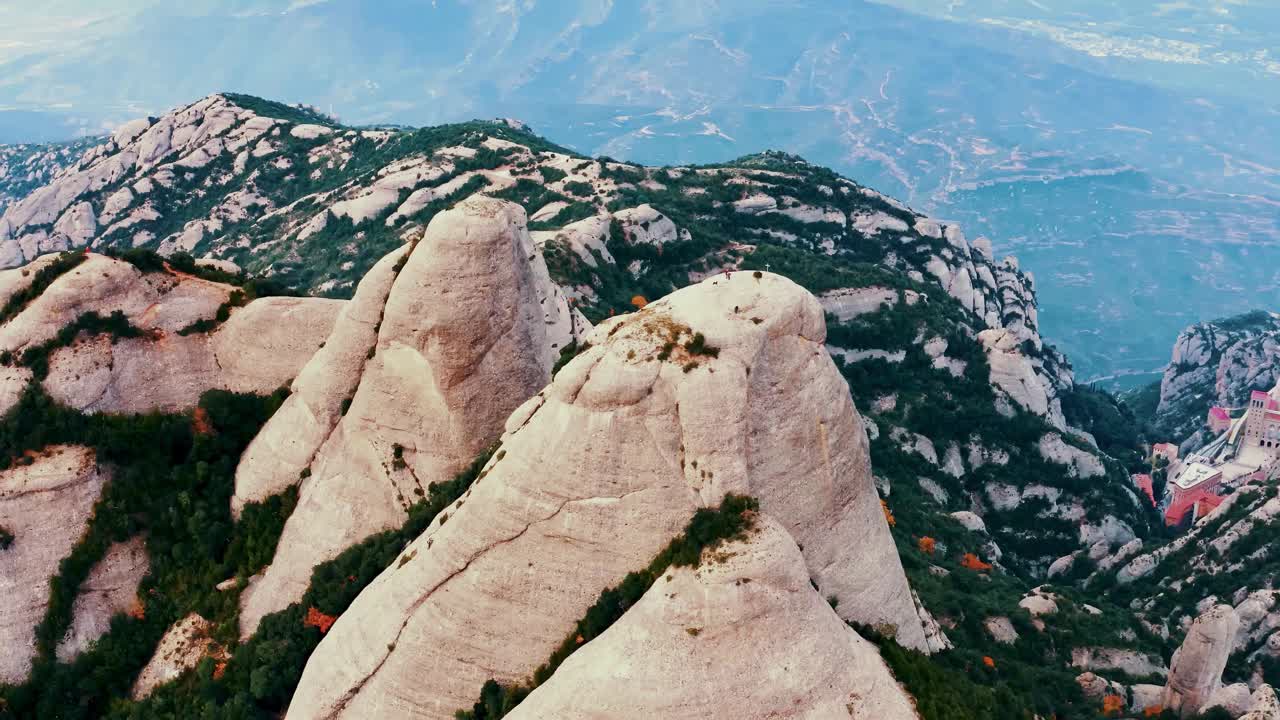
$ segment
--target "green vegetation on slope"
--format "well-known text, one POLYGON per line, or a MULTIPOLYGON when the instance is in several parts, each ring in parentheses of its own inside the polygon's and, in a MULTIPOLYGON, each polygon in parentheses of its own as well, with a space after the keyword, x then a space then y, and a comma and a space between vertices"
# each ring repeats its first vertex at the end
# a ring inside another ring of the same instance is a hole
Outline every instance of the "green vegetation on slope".
POLYGON ((264 117, 274 118, 300 124, 317 124, 333 127, 339 127, 338 123, 332 118, 314 109, 299 105, 291 105, 246 94, 227 92, 222 95, 243 109, 249 110, 264 117))
POLYGON ((213 586, 230 577, 248 577, 268 562, 291 503, 281 498, 247 510, 239 525, 232 522, 229 511, 236 464, 244 448, 285 397, 283 390, 265 399, 212 390, 203 396, 197 409, 208 432, 198 432, 191 415, 153 414, 128 416, 83 414, 57 405, 34 382, 0 426, 0 463, 29 462, 30 454, 54 444, 82 444, 94 449, 98 462, 110 469, 112 475, 85 534, 52 581, 48 612, 36 631, 37 657, 29 680, 23 686, 0 688, 0 716, 19 718, 92 718, 104 716, 116 698, 126 697, 133 678, 150 657, 161 635, 173 622, 193 611, 217 622, 216 640, 233 640, 238 592, 218 593, 213 586), (57 663, 53 651, 71 623, 74 598, 93 565, 103 557, 110 543, 144 536, 152 568, 140 587, 145 610, 141 617, 117 616, 105 636, 71 664, 57 663))
MULTIPOLYGON (((308 621, 313 616, 331 622, 342 614, 366 586, 385 569, 392 566, 411 541, 422 534, 437 514, 462 496, 487 465, 495 449, 488 450, 451 481, 431 484, 427 497, 411 507, 403 527, 374 535, 315 568, 307 591, 300 602, 264 618, 252 639, 237 646, 235 636, 218 638, 234 653, 221 669, 213 658, 206 658, 193 672, 158 688, 148 699, 135 703, 115 694, 104 716, 113 720, 185 720, 192 717, 207 720, 268 720, 281 717, 289 705, 307 660, 324 636, 319 624, 308 621)), ((234 541, 255 542, 239 525, 234 541)), ((274 538, 262 560, 264 565, 274 550, 274 538)), ((212 593, 210 586, 203 586, 201 592, 212 593)), ((284 515, 292 507, 286 503, 284 515)))

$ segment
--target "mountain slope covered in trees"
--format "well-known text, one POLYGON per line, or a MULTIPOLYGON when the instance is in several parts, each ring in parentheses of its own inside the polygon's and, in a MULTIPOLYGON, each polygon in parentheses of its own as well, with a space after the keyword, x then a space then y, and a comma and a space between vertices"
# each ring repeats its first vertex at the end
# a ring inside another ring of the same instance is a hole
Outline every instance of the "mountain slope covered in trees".
MULTIPOLYGON (((301 600, 265 618, 251 638, 240 637, 236 600, 275 552, 276 538, 299 499, 293 487, 237 519, 230 517, 232 462, 283 398, 256 399, 218 393, 271 390, 337 336, 327 334, 351 304, 311 298, 258 297, 287 285, 305 293, 347 299, 380 259, 416 249, 429 223, 476 193, 512 204, 510 234, 528 233, 532 255, 512 261, 543 262, 556 289, 539 302, 568 298, 576 318, 620 328, 619 316, 657 317, 663 297, 692 284, 748 282, 769 273, 788 277, 816 297, 825 321, 825 345, 865 424, 871 468, 885 523, 936 646, 951 645, 929 658, 896 646, 893 627, 864 627, 927 717, 1095 717, 1102 704, 1076 684, 1078 649, 1098 646, 1161 666, 1179 640, 1095 591, 1107 573, 1154 537, 1155 513, 1133 489, 1128 473, 1143 467, 1140 435, 1132 415, 1108 395, 1075 385, 1068 360, 1041 338, 1034 277, 1013 258, 995 259, 988 243, 799 157, 765 152, 720 165, 653 168, 569 153, 510 121, 484 122, 415 130, 358 130, 310 111, 245 96, 215 95, 162 117, 129 124, 3 214, 0 254, 10 266, 45 257, 3 276, 13 289, 0 326, 11 392, 4 427, 10 463, 53 443, 84 444, 117 472, 151 473, 152 459, 116 451, 116 431, 144 438, 165 427, 175 468, 194 463, 196 476, 176 493, 100 505, 91 534, 57 573, 31 677, 3 690, 3 711, 22 717, 272 716, 287 707, 313 648, 376 576, 412 561, 410 542, 445 523, 504 452, 404 500, 403 525, 362 538, 317 566, 301 600), (110 543, 142 533, 154 560, 145 589, 163 581, 142 617, 118 616, 93 650, 68 664, 51 652, 79 586, 110 543), (192 357, 232 340, 251 350, 266 342, 275 312, 310 318, 305 342, 289 346, 291 363, 255 379, 191 371, 214 395, 151 389, 134 398, 108 391, 138 384, 124 358, 150 359, 174 344, 190 342, 192 357), (125 699, 164 630, 189 613, 200 613, 218 650, 144 701, 125 699), (189 503, 209 500, 202 522, 171 525, 189 503), (116 278, 108 293, 85 268, 116 278), (1054 596, 1054 613, 1034 611, 1048 594, 1054 596), (80 391, 105 376, 105 394, 80 391), (165 413, 128 418, 123 407, 165 413), (192 482, 202 497, 183 497, 192 482), (54 261, 45 253, 73 249, 54 261)), ((720 349, 689 327, 655 348, 655 362, 681 361, 680 374, 707 372, 720 349)), ((595 354, 573 333, 557 370, 572 373, 595 354)), ((415 460, 412 447, 387 441, 386 473, 405 473, 415 460)), ((375 368, 396 345, 386 341, 352 357, 375 368)), ((347 395, 337 415, 368 410, 360 398, 347 395)), ((393 331, 376 311, 364 319, 375 334, 393 331)), ((493 271, 468 275, 467 282, 488 283, 493 271)), ((392 277, 413 265, 385 262, 392 277)), ((296 481, 306 496, 310 464, 296 481)))

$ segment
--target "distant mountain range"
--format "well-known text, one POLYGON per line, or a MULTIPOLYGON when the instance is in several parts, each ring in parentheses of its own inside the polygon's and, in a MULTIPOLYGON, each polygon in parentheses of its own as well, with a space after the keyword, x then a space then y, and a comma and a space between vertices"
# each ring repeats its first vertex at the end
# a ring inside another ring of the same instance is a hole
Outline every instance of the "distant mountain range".
POLYGON ((767 1, 616 4, 587 1, 483 7, 451 3, 269 0, 186 4, 178 9, 140 0, 106 16, 81 2, 64 3, 72 22, 57 38, 35 33, 26 52, 0 52, 0 107, 56 108, 75 133, 162 110, 192 97, 229 88, 310 103, 352 122, 420 124, 509 115, 582 152, 653 164, 721 161, 771 147, 799 153, 992 240, 997 253, 1015 252, 1037 278, 1045 332, 1073 358, 1082 379, 1154 369, 1168 361, 1168 348, 1180 329, 1194 322, 1276 304, 1280 297, 1280 149, 1279 70, 1265 42, 1278 14, 1266 4, 1225 5, 1217 11, 1138 2, 1118 11, 1106 4, 952 2, 943 10, 917 0, 893 0, 893 4, 767 1))

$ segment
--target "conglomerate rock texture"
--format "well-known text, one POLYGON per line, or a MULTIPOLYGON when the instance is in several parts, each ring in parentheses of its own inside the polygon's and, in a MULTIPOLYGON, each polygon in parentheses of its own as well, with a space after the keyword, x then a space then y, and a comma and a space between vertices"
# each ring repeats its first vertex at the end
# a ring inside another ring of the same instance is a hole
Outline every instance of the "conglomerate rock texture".
POLYGON ((243 594, 241 620, 242 635, 251 635, 264 615, 287 607, 305 593, 313 567, 372 534, 401 525, 411 504, 424 496, 431 483, 448 480, 497 439, 510 412, 545 385, 560 348, 571 342, 572 325, 568 305, 554 289, 528 234, 524 212, 514 204, 476 196, 437 216, 395 277, 355 392, 337 425, 321 445, 300 488, 299 504, 287 522, 271 567, 243 594))
POLYGON ((467 494, 442 514, 342 615, 309 661, 288 716, 292 719, 391 716, 446 718, 474 702, 484 681, 521 682, 542 664, 600 592, 651 560, 700 507, 715 506, 729 492, 754 496, 802 548, 807 571, 823 597, 835 597, 840 617, 886 628, 907 646, 926 648, 925 634, 872 482, 863 425, 827 352, 822 308, 811 295, 780 275, 744 272, 709 279, 650 304, 640 312, 608 319, 587 336, 588 349, 562 368, 552 384, 511 415, 500 449, 467 494))
POLYGON ((1163 698, 1163 706, 1178 713, 1183 717, 1193 717, 1221 686, 1222 673, 1227 662, 1239 623, 1235 610, 1228 605, 1219 605, 1208 610, 1193 623, 1183 643, 1174 654, 1163 698))
POLYGON ((917 717, 911 702, 890 673, 875 648, 847 626, 811 586, 802 554, 789 534, 773 519, 762 515, 750 537, 720 548, 697 569, 673 569, 604 634, 582 647, 508 716, 514 720, 598 720, 642 717, 663 718, 840 718, 905 720, 917 717))
POLYGON ((106 476, 97 466, 92 449, 76 446, 52 446, 39 453, 30 464, 20 464, 0 472, 0 525, 13 535, 12 545, 0 552, 0 637, 0 683, 18 684, 24 681, 35 656, 35 630, 47 611, 50 594, 50 581, 57 572, 60 561, 68 555, 84 533, 94 507, 106 483, 106 476))

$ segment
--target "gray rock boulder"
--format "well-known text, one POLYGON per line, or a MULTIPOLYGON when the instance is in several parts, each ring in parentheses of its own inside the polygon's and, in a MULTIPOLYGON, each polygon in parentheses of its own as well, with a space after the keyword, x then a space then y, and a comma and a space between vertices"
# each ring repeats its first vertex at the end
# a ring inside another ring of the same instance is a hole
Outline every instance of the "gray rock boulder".
POLYGON ((985 523, 982 517, 970 511, 955 511, 949 515, 969 531, 986 534, 987 530, 985 523))
POLYGON ((1072 553, 1058 558, 1051 563, 1048 568, 1045 576, 1050 579, 1070 572, 1073 567, 1077 557, 1077 553, 1072 553))
POLYGON ((1015 643, 1019 636, 1011 621, 1008 617, 1000 616, 987 618, 984 622, 984 627, 994 640, 1001 643, 1011 645, 1015 643))
POLYGON ((1174 654, 1162 704, 1166 708, 1186 717, 1194 715, 1221 686, 1221 676, 1227 662, 1239 623, 1234 609, 1225 605, 1219 605, 1210 609, 1195 620, 1182 644, 1174 654))
POLYGON ((1200 709, 1201 714, 1215 707, 1221 707, 1234 717, 1238 718, 1251 710, 1253 706, 1252 694, 1248 685, 1244 683, 1235 683, 1235 684, 1223 686, 1214 691, 1200 709))
POLYGON ((1019 601, 1018 606, 1034 617, 1056 614, 1059 609, 1057 602, 1058 596, 1041 588, 1037 587, 1028 593, 1019 601))
POLYGON ((1280 720, 1280 701, 1275 692, 1269 685, 1264 684, 1256 689, 1250 698, 1249 712, 1242 716, 1238 720, 1280 720))

